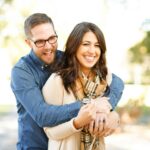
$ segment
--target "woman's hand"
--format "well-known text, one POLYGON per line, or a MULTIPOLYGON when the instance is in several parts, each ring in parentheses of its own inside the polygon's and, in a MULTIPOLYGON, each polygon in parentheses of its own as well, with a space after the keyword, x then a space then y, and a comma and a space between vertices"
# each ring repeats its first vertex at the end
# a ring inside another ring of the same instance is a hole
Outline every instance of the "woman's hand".
POLYGON ((102 137, 102 136, 106 136, 110 135, 118 128, 120 120, 119 122, 119 116, 116 112, 112 111, 114 112, 110 112, 109 114, 103 113, 97 113, 96 115, 96 119, 92 121, 91 122, 89 125, 89 130, 92 135, 102 137))
POLYGON ((108 117, 106 113, 97 113, 96 115, 96 119, 90 122, 89 127, 89 131, 92 135, 99 136, 99 134, 100 134, 104 131, 105 125, 107 121, 108 117))
POLYGON ((83 127, 90 123, 92 121, 96 119, 96 108, 95 104, 94 104, 88 103, 90 104, 87 104, 81 107, 81 108, 77 116, 74 120, 73 122, 76 129, 82 128, 83 127))

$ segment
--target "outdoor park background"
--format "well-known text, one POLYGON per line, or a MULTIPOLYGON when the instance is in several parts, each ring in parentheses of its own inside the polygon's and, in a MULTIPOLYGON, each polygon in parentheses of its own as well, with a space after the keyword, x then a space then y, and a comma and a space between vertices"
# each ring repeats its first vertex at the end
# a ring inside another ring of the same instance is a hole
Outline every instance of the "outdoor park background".
POLYGON ((120 114, 121 118, 121 126, 114 135, 106 138, 107 150, 144 150, 148 147, 150 147, 150 75, 150 12, 149 8, 150 4, 150 0, 92 0, 94 1, 86 0, 65 0, 61 1, 55 0, 28 0, 24 1, 18 0, 0 0, 0 67, 1 71, 0 78, 0 150, 16 150, 15 146, 17 139, 17 119, 15 99, 10 88, 10 76, 11 68, 19 58, 29 52, 29 50, 24 41, 23 23, 26 17, 32 13, 37 12, 43 12, 48 14, 53 19, 57 33, 59 37, 59 47, 62 51, 67 37, 70 32, 76 24, 82 21, 89 21, 98 25, 102 30, 106 38, 107 50, 107 59, 110 70, 122 78, 125 83, 125 89, 117 110, 120 114))

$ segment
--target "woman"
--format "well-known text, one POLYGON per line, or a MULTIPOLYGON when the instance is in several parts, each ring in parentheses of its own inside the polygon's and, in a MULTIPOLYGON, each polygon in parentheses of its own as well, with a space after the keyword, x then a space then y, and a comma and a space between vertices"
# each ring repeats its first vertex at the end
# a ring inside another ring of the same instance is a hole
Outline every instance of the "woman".
POLYGON ((112 78, 112 74, 108 72, 106 64, 106 49, 105 40, 102 31, 94 24, 86 22, 81 23, 77 24, 69 36, 66 43, 65 52, 63 57, 60 62, 55 65, 56 73, 53 73, 48 80, 43 88, 43 93, 45 100, 48 104, 61 105, 73 102, 79 100, 89 103, 82 107, 77 117, 72 119, 72 120, 62 124, 55 127, 50 128, 46 127, 44 129, 49 139, 49 149, 58 150, 104 150, 103 138, 99 135, 97 133, 103 132, 104 126, 101 126, 102 120, 106 123, 110 125, 118 126, 118 120, 119 118, 115 112, 110 112, 110 106, 107 98, 103 96, 106 91, 111 83, 112 78), (104 97, 100 100, 105 103, 104 108, 99 111, 95 109, 96 107, 94 104, 98 97, 104 97), (92 116, 87 116, 86 113, 91 108, 92 116), (95 126, 100 126, 98 130, 95 130, 95 126), (55 99, 58 101, 52 101, 55 99), (87 97, 88 101, 85 99, 87 97), (93 103, 93 105, 90 104, 93 103))

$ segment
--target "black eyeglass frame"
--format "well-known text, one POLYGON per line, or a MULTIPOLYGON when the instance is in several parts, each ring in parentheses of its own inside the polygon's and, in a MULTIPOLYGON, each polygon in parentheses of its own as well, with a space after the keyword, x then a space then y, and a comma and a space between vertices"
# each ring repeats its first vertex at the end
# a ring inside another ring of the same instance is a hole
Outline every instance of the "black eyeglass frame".
POLYGON ((58 36, 59 35, 55 35, 51 36, 47 39, 46 40, 42 39, 35 41, 34 42, 31 38, 30 40, 36 45, 36 47, 40 48, 45 46, 46 42, 50 43, 48 44, 53 44, 57 42, 58 36))

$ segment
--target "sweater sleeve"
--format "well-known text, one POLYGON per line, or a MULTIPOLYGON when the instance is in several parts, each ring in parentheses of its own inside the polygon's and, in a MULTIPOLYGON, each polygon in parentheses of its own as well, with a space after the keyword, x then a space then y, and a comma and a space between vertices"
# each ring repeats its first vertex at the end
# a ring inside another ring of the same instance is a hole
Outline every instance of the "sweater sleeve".
POLYGON ((43 87, 42 91, 43 95, 44 98, 46 103, 50 105, 52 104, 53 105, 62 105, 63 103, 63 90, 64 90, 61 78, 57 74, 53 73, 48 79, 43 87))
MULTIPOLYGON (((47 81, 42 90, 43 94, 45 100, 48 104, 61 105, 63 104, 64 92, 64 88, 62 83, 62 79, 58 75, 54 74, 53 73, 47 81)), ((73 123, 74 118, 69 121, 53 127, 44 127, 44 130, 48 138, 55 140, 60 140, 72 135, 73 134, 80 131, 75 128, 73 124, 73 123)))
POLYGON ((73 134, 78 132, 82 130, 81 129, 77 129, 74 127, 73 122, 74 118, 69 121, 65 123, 58 125, 54 127, 45 127, 44 130, 46 134, 49 139, 57 140, 61 140, 70 136, 73 134))

